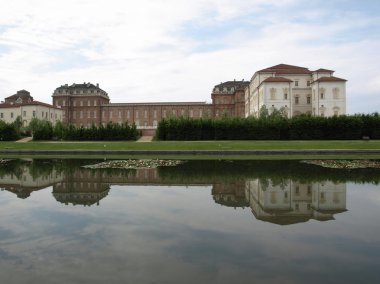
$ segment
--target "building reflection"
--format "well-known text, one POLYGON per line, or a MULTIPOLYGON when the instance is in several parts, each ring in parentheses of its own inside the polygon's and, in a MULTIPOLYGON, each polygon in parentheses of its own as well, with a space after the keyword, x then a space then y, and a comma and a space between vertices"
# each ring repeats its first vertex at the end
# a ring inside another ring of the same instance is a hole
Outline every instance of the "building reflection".
POLYGON ((34 167, 32 167, 32 161, 25 161, 19 165, 15 171, 11 169, 1 174, 0 179, 0 187, 2 191, 5 190, 16 194, 18 198, 25 199, 30 197, 31 193, 48 187, 57 183, 61 182, 63 178, 62 172, 58 172, 56 169, 52 169, 46 172, 36 172, 34 167))
MULTIPOLYGON (((229 207, 250 207, 256 219, 280 225, 286 225, 306 222, 312 219, 320 221, 333 220, 336 214, 346 211, 346 183, 336 183, 329 181, 303 183, 291 178, 275 180, 268 178, 242 178, 223 180, 222 176, 213 179, 211 192, 214 202, 229 207)), ((186 182, 181 179, 182 175, 161 175, 159 169, 119 170, 115 169, 95 170, 79 167, 57 169, 53 164, 41 168, 41 164, 34 165, 32 161, 24 161, 12 169, 0 171, 0 189, 11 192, 24 199, 29 197, 32 192, 52 186, 52 193, 57 202, 67 205, 77 205, 86 206, 99 205, 101 200, 108 196, 112 185, 210 185, 207 180, 196 175, 192 177, 188 176, 186 182)))

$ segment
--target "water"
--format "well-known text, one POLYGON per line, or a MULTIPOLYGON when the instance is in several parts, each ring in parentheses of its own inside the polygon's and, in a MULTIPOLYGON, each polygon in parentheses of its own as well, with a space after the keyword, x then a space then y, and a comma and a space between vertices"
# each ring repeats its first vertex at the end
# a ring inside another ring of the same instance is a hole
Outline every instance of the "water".
POLYGON ((380 278, 379 266, 380 260, 380 205, 380 170, 331 170, 292 161, 190 161, 176 167, 139 170, 89 170, 79 166, 97 162, 82 160, 15 160, 0 167, 0 283, 377 283, 380 278))

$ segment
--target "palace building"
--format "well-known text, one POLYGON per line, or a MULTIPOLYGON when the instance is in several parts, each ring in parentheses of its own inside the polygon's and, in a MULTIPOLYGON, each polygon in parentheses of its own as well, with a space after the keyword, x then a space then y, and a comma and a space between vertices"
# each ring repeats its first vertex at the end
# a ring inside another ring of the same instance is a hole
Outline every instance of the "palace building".
POLYGON ((36 118, 49 121, 54 125, 58 121, 62 120, 62 109, 39 101, 35 101, 28 91, 24 90, 20 90, 14 95, 7 97, 4 102, 0 103, 0 119, 7 123, 11 123, 15 121, 19 117, 21 118, 23 126, 27 126, 33 118, 36 118))
POLYGON ((289 117, 301 114, 309 114, 315 116, 327 116, 342 115, 346 113, 346 80, 333 76, 334 71, 326 69, 319 69, 315 71, 311 71, 307 68, 283 64, 279 64, 256 72, 253 76, 248 87, 245 90, 245 116, 259 116, 260 110, 265 105, 270 114, 274 109, 284 109, 289 117))
POLYGON ((333 76, 334 70, 320 69, 311 72, 308 68, 282 64, 279 64, 256 72, 250 81, 239 81, 235 80, 220 83, 213 88, 211 95, 212 103, 200 102, 111 103, 107 92, 101 89, 98 84, 85 83, 81 84, 63 85, 57 88, 53 94, 53 105, 63 110, 63 122, 79 126, 104 125, 110 122, 115 123, 135 123, 138 129, 144 130, 145 134, 153 132, 160 120, 170 117, 188 117, 192 118, 211 117, 220 117, 224 115, 235 117, 259 116, 261 108, 266 107, 270 113, 276 109, 283 109, 289 117, 301 114, 308 114, 318 116, 330 116, 346 114, 346 80, 333 76))

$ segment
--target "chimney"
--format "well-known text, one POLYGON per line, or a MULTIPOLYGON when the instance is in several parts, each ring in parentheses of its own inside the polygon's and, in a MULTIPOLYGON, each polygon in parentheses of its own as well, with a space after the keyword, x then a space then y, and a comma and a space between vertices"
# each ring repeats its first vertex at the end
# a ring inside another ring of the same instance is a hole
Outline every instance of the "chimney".
POLYGON ((99 88, 99 83, 98 84, 97 82, 96 87, 99 88))

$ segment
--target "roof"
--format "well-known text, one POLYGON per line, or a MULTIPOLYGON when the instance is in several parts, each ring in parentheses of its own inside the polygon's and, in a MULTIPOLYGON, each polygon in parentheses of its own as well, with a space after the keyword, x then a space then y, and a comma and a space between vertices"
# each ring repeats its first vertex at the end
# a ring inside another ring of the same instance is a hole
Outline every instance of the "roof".
POLYGON ((233 87, 237 88, 238 87, 247 86, 249 85, 249 81, 243 81, 245 80, 239 81, 233 80, 235 81, 229 81, 223 82, 217 85, 215 85, 215 89, 217 87, 221 88, 226 87, 233 87))
POLYGON ((329 72, 327 73, 335 72, 335 71, 327 69, 321 68, 312 72, 329 72))
POLYGON ((5 98, 6 100, 14 98, 22 97, 23 98, 27 98, 29 97, 33 99, 30 94, 31 93, 25 90, 19 90, 21 91, 17 91, 17 93, 11 96, 5 98))
POLYGON ((32 106, 34 105, 39 106, 43 106, 56 109, 62 109, 49 104, 37 101, 30 101, 32 102, 22 103, 18 103, 14 104, 4 103, 0 104, 0 108, 17 108, 23 106, 32 106))
POLYGON ((287 74, 311 74, 312 72, 307 68, 298 66, 283 64, 280 64, 270 67, 257 71, 257 72, 262 73, 268 73, 287 74))
POLYGON ((96 89, 101 91, 107 94, 107 92, 106 92, 100 88, 98 84, 96 85, 95 85, 91 83, 87 83, 79 84, 74 83, 71 85, 65 84, 67 85, 62 85, 55 90, 55 91, 64 90, 69 90, 86 89, 96 89))
POLYGON ((315 82, 346 82, 347 80, 340 78, 332 76, 330 77, 322 77, 314 81, 315 82))
POLYGON ((268 84, 269 82, 274 83, 287 82, 291 83, 289 82, 293 82, 292 80, 282 77, 270 77, 266 79, 261 83, 267 82, 268 84))
POLYGON ((187 106, 191 105, 210 106, 210 104, 208 104, 205 102, 145 102, 147 103, 142 102, 140 103, 116 103, 104 104, 101 106, 105 107, 109 107, 128 106, 169 106, 167 105, 174 106, 187 106))

